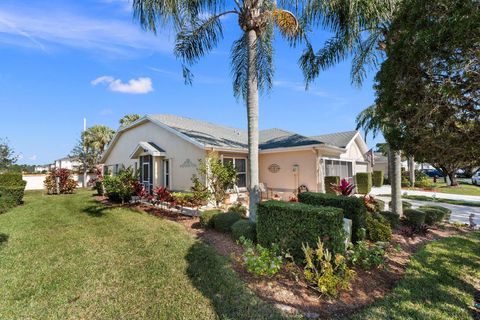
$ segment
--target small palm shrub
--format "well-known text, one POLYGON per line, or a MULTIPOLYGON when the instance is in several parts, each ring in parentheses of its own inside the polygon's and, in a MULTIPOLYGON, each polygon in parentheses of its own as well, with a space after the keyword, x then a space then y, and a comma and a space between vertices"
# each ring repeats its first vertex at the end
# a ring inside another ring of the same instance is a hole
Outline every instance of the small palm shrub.
POLYGON ((388 221, 382 216, 378 214, 367 214, 366 221, 366 235, 368 239, 374 242, 378 242, 379 241, 383 242, 387 242, 391 240, 392 234, 392 230, 390 225, 388 221))
POLYGON ((213 219, 214 223, 214 227, 217 231, 224 232, 230 232, 233 225, 236 222, 242 218, 240 214, 233 212, 229 212, 225 213, 222 213, 215 215, 213 219))
POLYGON ((254 245, 252 241, 243 237, 239 238, 239 243, 244 247, 244 251, 242 257, 248 272, 249 272, 257 276, 272 276, 279 272, 282 266, 283 258, 281 254, 278 245, 272 245, 271 248, 267 248, 260 245, 261 244, 254 245))
POLYGON ((205 211, 201 213, 199 218, 200 220, 200 225, 204 228, 214 228, 214 217, 219 214, 223 212, 222 211, 218 209, 214 209, 216 210, 211 210, 205 211))
POLYGON ((236 240, 238 240, 243 237, 244 238, 252 241, 256 241, 256 224, 246 219, 241 219, 234 223, 231 228, 232 233, 232 237, 236 240))

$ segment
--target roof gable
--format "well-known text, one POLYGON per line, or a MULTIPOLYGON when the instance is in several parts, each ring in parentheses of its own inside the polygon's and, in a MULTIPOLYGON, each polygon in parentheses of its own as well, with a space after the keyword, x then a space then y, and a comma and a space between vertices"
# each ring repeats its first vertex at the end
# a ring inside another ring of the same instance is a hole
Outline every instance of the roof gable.
POLYGON ((358 133, 358 131, 346 131, 348 132, 343 132, 327 134, 312 136, 309 138, 314 139, 320 141, 326 144, 331 145, 342 148, 346 148, 351 141, 355 138, 358 133))

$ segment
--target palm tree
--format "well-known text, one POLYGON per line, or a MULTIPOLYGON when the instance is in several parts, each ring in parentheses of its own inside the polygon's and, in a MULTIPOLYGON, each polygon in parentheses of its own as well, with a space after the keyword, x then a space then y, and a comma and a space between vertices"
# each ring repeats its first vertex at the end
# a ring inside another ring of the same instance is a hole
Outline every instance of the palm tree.
POLYGON ((82 140, 85 148, 91 148, 95 153, 99 154, 103 153, 106 147, 113 137, 115 131, 108 127, 103 125, 96 125, 89 128, 84 132, 82 134, 82 140))
POLYGON ((140 115, 136 114, 128 114, 124 116, 123 116, 119 121, 121 127, 123 127, 127 126, 137 120, 140 119, 140 115))
MULTIPOLYGON (((387 151, 389 178, 391 186, 391 194, 392 198, 391 205, 391 210, 395 213, 401 216, 403 215, 403 211, 401 197, 401 152, 397 150, 391 150, 387 140, 387 146, 383 148, 387 151)), ((376 105, 372 105, 364 110, 358 115, 356 120, 357 124, 357 131, 360 127, 365 131, 365 139, 370 131, 374 137, 374 139, 379 132, 385 132, 388 128, 382 115, 378 112, 376 105)))
MULTIPOLYGON (((231 60, 234 93, 237 98, 241 97, 246 101, 248 124, 248 153, 250 220, 256 221, 256 206, 260 199, 258 164, 258 155, 259 133, 258 126, 259 92, 267 91, 271 88, 274 71, 273 66, 273 42, 275 28, 291 46, 304 42, 311 48, 304 30, 308 30, 310 25, 323 23, 328 28, 352 29, 350 24, 355 24, 355 28, 365 26, 364 21, 380 12, 376 7, 383 7, 384 0, 369 0, 369 6, 358 6, 365 0, 336 0, 327 3, 350 2, 356 10, 345 10, 350 6, 340 5, 336 6, 318 5, 318 0, 289 1, 263 0, 236 0, 232 2, 223 0, 178 0, 174 1, 154 0, 133 0, 134 16, 143 28, 154 33, 161 28, 173 27, 176 33, 175 55, 182 61, 185 82, 191 84, 194 77, 189 68, 202 57, 211 52, 223 37, 222 17, 229 15, 236 15, 242 36, 232 45, 231 60)), ((360 38, 360 31, 355 35, 360 38)))

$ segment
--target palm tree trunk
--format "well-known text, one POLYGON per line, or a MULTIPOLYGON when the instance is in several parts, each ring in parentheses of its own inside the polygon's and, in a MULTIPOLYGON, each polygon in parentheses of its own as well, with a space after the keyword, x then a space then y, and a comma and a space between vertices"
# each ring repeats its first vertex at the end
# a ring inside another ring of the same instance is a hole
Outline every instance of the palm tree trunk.
POLYGON ((403 215, 403 211, 401 197, 401 155, 400 151, 395 151, 391 150, 392 158, 392 168, 391 189, 391 193, 392 197, 391 204, 391 210, 395 213, 401 216, 403 215))
POLYGON ((258 117, 259 102, 258 83, 256 65, 256 45, 257 35, 255 30, 247 30, 248 47, 248 78, 247 101, 248 131, 248 149, 249 197, 249 219, 252 221, 256 221, 256 213, 257 205, 260 200, 259 179, 259 169, 258 150, 259 140, 258 117))
POLYGON ((393 165, 393 154, 389 147, 387 154, 388 177, 390 186, 392 186, 393 176, 393 169, 392 171, 393 165))
POLYGON ((414 158, 415 157, 411 156, 409 157, 408 158, 409 176, 411 187, 414 187, 415 185, 415 165, 414 158))

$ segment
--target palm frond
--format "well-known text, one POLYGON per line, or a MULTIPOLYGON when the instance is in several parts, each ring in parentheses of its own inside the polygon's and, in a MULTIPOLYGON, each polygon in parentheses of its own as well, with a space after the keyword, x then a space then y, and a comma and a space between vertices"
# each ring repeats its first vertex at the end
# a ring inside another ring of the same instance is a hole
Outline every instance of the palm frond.
POLYGON ((363 110, 360 114, 358 114, 356 119, 357 127, 356 129, 363 129, 366 137, 370 131, 372 134, 373 138, 375 138, 379 131, 383 131, 384 124, 382 120, 377 111, 377 105, 372 105, 367 108, 363 110))
POLYGON ((358 41, 353 51, 354 53, 351 70, 351 78, 353 83, 358 86, 362 86, 361 85, 366 76, 366 68, 367 66, 370 70, 378 66, 378 57, 380 53, 377 47, 380 41, 381 35, 379 32, 374 32, 369 35, 367 39, 363 41, 358 41))
POLYGON ((274 9, 272 14, 276 25, 282 35, 286 37, 292 37, 296 36, 299 30, 299 24, 297 19, 294 14, 289 11, 281 9, 274 9))

